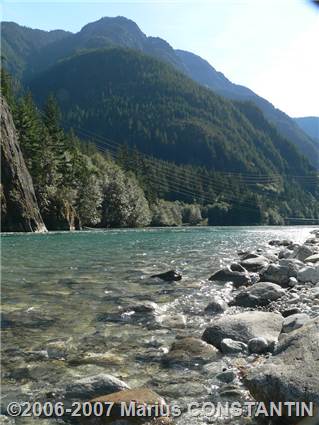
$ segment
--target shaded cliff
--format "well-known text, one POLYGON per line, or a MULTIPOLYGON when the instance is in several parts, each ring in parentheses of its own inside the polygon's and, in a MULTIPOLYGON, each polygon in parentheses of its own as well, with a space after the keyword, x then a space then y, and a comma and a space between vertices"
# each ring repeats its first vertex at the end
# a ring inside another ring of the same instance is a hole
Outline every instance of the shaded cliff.
POLYGON ((2 96, 0 100, 1 104, 1 213, 2 231, 46 232, 46 227, 41 216, 35 194, 32 179, 26 166, 19 144, 11 113, 7 103, 2 96))

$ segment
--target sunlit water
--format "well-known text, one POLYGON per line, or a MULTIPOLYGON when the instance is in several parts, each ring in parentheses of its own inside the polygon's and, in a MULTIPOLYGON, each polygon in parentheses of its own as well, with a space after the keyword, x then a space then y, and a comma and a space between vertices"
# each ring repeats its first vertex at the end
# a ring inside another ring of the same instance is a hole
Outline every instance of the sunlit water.
POLYGON ((212 295, 226 289, 207 280, 211 274, 222 266, 237 258, 237 251, 267 247, 270 239, 291 239, 295 241, 304 241, 312 229, 308 227, 262 227, 208 228, 191 228, 93 231, 88 232, 37 234, 6 234, 2 236, 2 310, 9 321, 3 332, 2 348, 3 352, 3 391, 13 399, 15 395, 28 394, 31 398, 37 394, 52 391, 77 378, 102 373, 110 373, 126 381, 132 386, 149 386, 171 401, 184 402, 187 398, 197 400, 214 392, 214 383, 201 368, 181 369, 167 369, 159 361, 177 335, 191 335, 200 336, 210 318, 204 315, 204 309, 212 295), (144 300, 156 302, 166 318, 162 323, 142 318, 136 319, 135 314, 120 315, 118 310, 144 300), (46 350, 52 341, 61 341, 67 344, 68 358, 40 360, 29 355, 30 351, 46 350), (175 283, 162 283, 150 278, 152 274, 165 271, 171 269, 179 269, 183 275, 183 280, 175 283), (105 361, 80 362, 89 353, 107 353, 105 361), (186 328, 178 321, 171 323, 167 316, 177 317, 182 313, 186 319, 186 328))

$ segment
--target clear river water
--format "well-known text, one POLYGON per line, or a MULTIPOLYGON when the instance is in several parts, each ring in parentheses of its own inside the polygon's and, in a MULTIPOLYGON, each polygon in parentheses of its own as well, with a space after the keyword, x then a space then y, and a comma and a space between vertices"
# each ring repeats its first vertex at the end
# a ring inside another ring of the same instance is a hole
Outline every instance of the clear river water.
MULTIPOLYGON (((230 227, 224 228, 198 227, 157 229, 119 230, 38 234, 3 234, 1 238, 2 246, 2 310, 4 315, 2 340, 3 384, 2 392, 5 403, 16 398, 34 399, 43 394, 50 394, 76 379, 102 373, 109 373, 125 381, 133 387, 148 386, 169 400, 183 404, 190 400, 216 399, 220 385, 213 376, 227 366, 227 361, 221 359, 209 368, 166 368, 160 360, 177 336, 185 335, 200 336, 211 319, 203 312, 213 294, 217 293, 227 297, 230 287, 211 283, 207 280, 213 272, 237 258, 237 251, 264 248, 271 239, 290 239, 297 242, 306 240, 312 227, 230 227), (130 306, 143 301, 151 301, 158 304, 160 313, 156 318, 134 314, 130 306), (160 282, 149 277, 150 275, 177 268, 183 275, 183 280, 173 283, 160 282)), ((212 423, 201 417, 191 421, 181 418, 177 423, 203 424, 212 423)), ((32 424, 35 419, 20 418, 15 423, 32 424)), ((40 419, 39 424, 52 423, 40 419)))

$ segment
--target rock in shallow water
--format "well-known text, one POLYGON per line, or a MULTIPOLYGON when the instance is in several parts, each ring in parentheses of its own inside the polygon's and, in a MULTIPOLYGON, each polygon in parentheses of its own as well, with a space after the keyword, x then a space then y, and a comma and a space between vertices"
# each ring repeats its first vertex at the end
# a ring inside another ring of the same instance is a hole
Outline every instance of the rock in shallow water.
POLYGON ((282 328, 283 318, 280 314, 257 311, 252 311, 223 317, 213 322, 211 326, 206 329, 202 337, 202 339, 220 349, 221 349, 221 341, 225 338, 229 338, 234 340, 244 342, 246 345, 250 339, 258 337, 263 337, 270 343, 276 342, 280 333, 282 328))
POLYGON ((167 412, 167 406, 165 400, 153 391, 143 388, 141 389, 126 390, 98 397, 90 401, 93 404, 97 402, 100 402, 107 406, 112 406, 109 410, 109 418, 105 415, 98 417, 82 418, 81 423, 95 425, 106 424, 143 424, 162 425, 171 424, 169 417, 163 417, 167 412), (123 406, 127 406, 127 410, 131 408, 137 411, 142 411, 144 416, 135 415, 134 417, 127 414, 123 408, 123 406))
POLYGON ((260 282, 248 288, 243 289, 235 298, 230 304, 231 306, 233 305, 245 307, 250 307, 265 306, 274 301, 280 298, 284 295, 286 291, 279 286, 279 285, 267 282, 260 282))
POLYGON ((152 275, 151 278, 157 278, 167 282, 180 281, 182 278, 182 274, 174 270, 171 270, 163 273, 152 275))
MULTIPOLYGON (((278 345, 273 356, 263 365, 249 370, 245 379, 245 383, 248 388, 255 399, 266 403, 270 400, 277 402, 293 401, 306 402, 313 402, 318 408, 319 404, 319 377, 318 370, 319 348, 319 318, 310 321, 301 328, 294 331, 288 334, 282 334, 278 345)), ((287 423, 297 423, 296 417, 286 417, 287 423)))
POLYGON ((248 285, 252 283, 252 278, 246 269, 239 264, 234 263, 216 272, 209 278, 210 281, 223 282, 232 282, 235 286, 248 285))
POLYGON ((111 375, 105 374, 101 374, 92 376, 80 379, 74 382, 67 385, 65 391, 65 398, 70 399, 88 400, 88 399, 102 395, 113 393, 119 391, 125 390, 130 388, 126 383, 111 375))
POLYGON ((223 313, 228 307, 227 303, 220 298, 216 297, 214 297, 205 309, 205 313, 210 314, 216 314, 223 313))
POLYGON ((187 337, 185 338, 177 339, 173 344, 169 352, 163 358, 163 363, 168 366, 181 365, 189 367, 199 364, 207 363, 219 358, 220 358, 220 354, 216 348, 200 339, 192 337, 187 337))

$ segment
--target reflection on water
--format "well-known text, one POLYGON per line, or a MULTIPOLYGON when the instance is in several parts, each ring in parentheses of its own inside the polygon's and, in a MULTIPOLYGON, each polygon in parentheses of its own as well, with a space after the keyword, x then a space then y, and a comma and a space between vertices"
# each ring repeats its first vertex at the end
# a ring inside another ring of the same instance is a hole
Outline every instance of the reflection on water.
POLYGON ((168 370, 162 366, 160 359, 177 335, 200 335, 209 318, 202 313, 212 294, 228 289, 208 282, 208 277, 221 266, 236 258, 236 251, 265 247, 271 239, 291 239, 301 241, 307 238, 311 228, 302 227, 284 228, 243 227, 239 228, 192 228, 94 231, 90 232, 35 234, 7 234, 2 236, 2 309, 4 314, 3 325, 3 391, 13 399, 18 394, 33 395, 53 391, 76 378, 104 372, 110 373, 126 381, 132 386, 148 385, 167 398, 183 403, 189 398, 198 399, 214 392, 211 375, 201 368, 168 370), (150 279, 150 275, 170 269, 179 269, 183 274, 183 280, 175 283, 161 283, 150 279), (156 313, 132 314, 130 306, 142 301, 152 301, 158 303, 159 309, 156 313))

